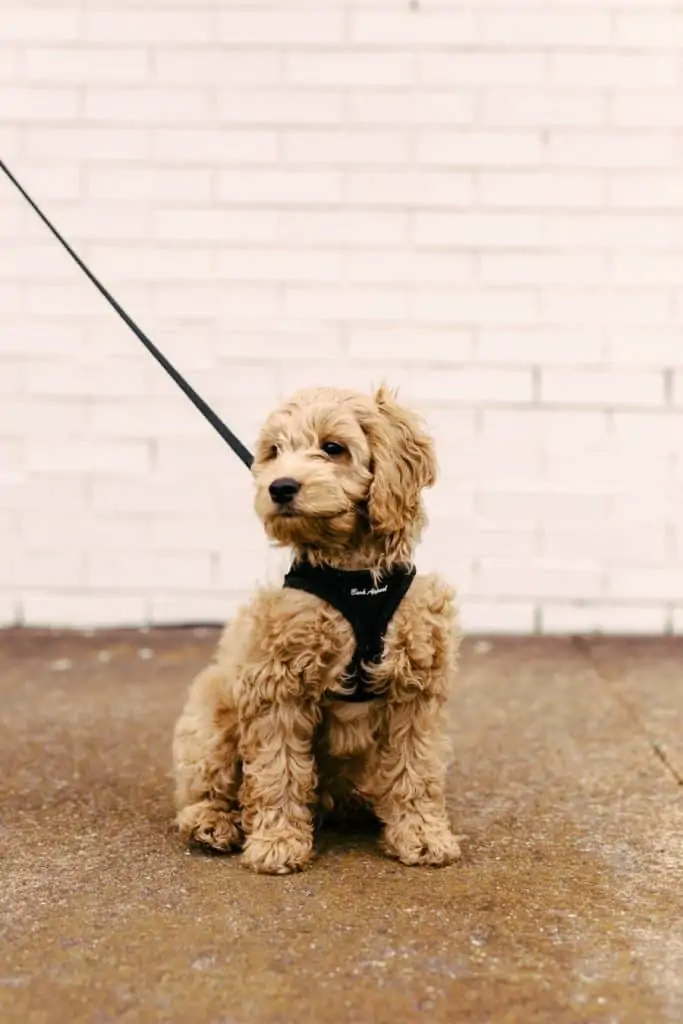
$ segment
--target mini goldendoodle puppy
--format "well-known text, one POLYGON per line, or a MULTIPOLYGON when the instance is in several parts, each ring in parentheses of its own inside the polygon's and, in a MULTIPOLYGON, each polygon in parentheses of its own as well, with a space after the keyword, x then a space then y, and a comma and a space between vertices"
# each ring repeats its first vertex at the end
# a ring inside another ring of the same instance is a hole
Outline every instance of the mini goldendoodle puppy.
POLYGON ((415 575, 413 552, 425 519, 420 492, 435 483, 436 465, 432 443, 413 414, 400 406, 384 386, 373 397, 330 388, 302 391, 271 415, 263 427, 255 454, 256 510, 270 539, 293 550, 293 564, 281 587, 261 589, 225 630, 212 664, 195 678, 173 739, 178 828, 187 841, 220 851, 243 849, 243 861, 253 871, 282 874, 303 868, 313 855, 315 805, 324 811, 362 806, 371 809, 383 825, 382 848, 406 865, 446 865, 460 856, 458 843, 450 828, 445 807, 444 707, 456 670, 459 636, 452 590, 436 575, 415 575))

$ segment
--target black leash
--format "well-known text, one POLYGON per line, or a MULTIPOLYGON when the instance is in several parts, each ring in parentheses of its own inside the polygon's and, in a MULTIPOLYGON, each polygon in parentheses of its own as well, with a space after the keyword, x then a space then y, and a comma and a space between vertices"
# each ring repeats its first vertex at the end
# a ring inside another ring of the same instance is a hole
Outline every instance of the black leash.
POLYGON ((0 160, 0 168, 6 175, 50 231, 121 318, 195 406, 226 442, 247 468, 252 468, 253 456, 245 446, 199 395, 143 332, 90 270, 53 225, 9 170, 4 162, 0 160))

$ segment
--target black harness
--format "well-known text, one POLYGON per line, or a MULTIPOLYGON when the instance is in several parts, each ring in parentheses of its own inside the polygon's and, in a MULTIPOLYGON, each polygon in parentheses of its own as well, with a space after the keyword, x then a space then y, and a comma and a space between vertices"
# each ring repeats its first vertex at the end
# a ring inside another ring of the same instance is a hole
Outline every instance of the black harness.
POLYGON ((348 571, 335 569, 328 566, 314 566, 305 561, 294 564, 284 578, 284 587, 301 590, 313 594, 333 607, 348 621, 353 630, 356 642, 355 652, 346 672, 348 689, 342 694, 334 694, 335 699, 351 702, 365 702, 379 696, 368 689, 368 678, 365 665, 379 662, 382 656, 386 631, 393 616, 410 587, 416 573, 415 568, 398 567, 375 582, 369 570, 348 571))

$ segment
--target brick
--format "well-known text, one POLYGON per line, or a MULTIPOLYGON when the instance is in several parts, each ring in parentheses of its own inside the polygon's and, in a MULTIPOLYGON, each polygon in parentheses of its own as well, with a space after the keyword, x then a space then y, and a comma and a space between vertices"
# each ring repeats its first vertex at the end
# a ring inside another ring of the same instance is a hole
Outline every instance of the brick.
MULTIPOLYGON (((429 86, 441 86, 448 85, 464 87, 527 86, 541 86, 545 80, 545 62, 541 53, 496 53, 494 60, 487 51, 473 52, 440 52, 418 54, 418 81, 429 86)), ((571 81, 571 85, 584 84, 571 81)))
POLYGON ((2 124, 0 127, 0 143, 5 159, 16 161, 21 150, 21 135, 19 129, 15 126, 11 124, 2 124))
POLYGON ((22 314, 26 308, 26 294, 24 289, 16 283, 10 284, 0 283, 0 307, 5 315, 22 314))
POLYGON ((666 566, 612 568, 607 577, 608 594, 615 599, 627 601, 672 601, 681 602, 683 598, 683 573, 680 565, 667 564, 666 566))
POLYGON ((480 103, 480 118, 483 125, 510 128, 528 128, 579 127, 583 128, 600 126, 606 123, 608 107, 606 96, 594 90, 556 89, 549 91, 525 88, 491 89, 482 91, 480 103))
POLYGON ((211 560, 208 552, 178 552, 168 553, 140 550, 127 552, 124 556, 121 552, 95 551, 88 554, 86 580, 88 586, 117 590, 139 589, 147 592, 157 588, 164 590, 177 590, 209 587, 211 575, 211 560))
POLYGON ((536 322, 538 310, 535 296, 531 290, 513 289, 490 289, 482 287, 473 290, 415 289, 413 304, 414 315, 423 322, 429 323, 448 322, 458 326, 472 326, 504 323, 520 325, 536 322))
POLYGON ((22 587, 48 587, 52 586, 68 588, 82 585, 84 581, 85 559, 81 552, 68 549, 52 548, 54 549, 23 549, 20 555, 20 579, 22 587))
POLYGON ((482 206, 536 209, 555 208, 559 209, 570 208, 598 209, 604 201, 605 189, 602 175, 598 172, 582 171, 565 172, 558 170, 552 173, 545 171, 524 171, 508 170, 504 173, 485 170, 478 175, 478 189, 482 206))
POLYGON ((86 193, 97 200, 125 200, 129 201, 152 200, 159 202, 209 200, 212 191, 211 176, 209 170, 199 169, 120 168, 115 170, 105 167, 101 168, 94 166, 88 169, 86 177, 86 193))
POLYGON ((441 125, 450 127, 473 124, 475 116, 475 91, 467 92, 460 90, 442 90, 428 91, 423 89, 410 91, 397 86, 393 89, 373 91, 365 89, 357 91, 351 90, 346 93, 349 120, 352 124, 395 125, 441 125))
POLYGON ((288 286, 285 299, 285 311, 288 316, 305 319, 312 318, 323 320, 332 320, 343 319, 353 321, 381 320, 400 321, 408 314, 408 298, 404 291, 396 288, 353 288, 288 286))
POLYGON ((0 362, 0 394, 4 395, 13 396, 23 390, 25 377, 23 364, 18 361, 1 359, 0 362))
POLYGON ((111 551, 118 550, 122 552, 149 546, 152 532, 150 518, 143 516, 120 515, 114 516, 104 514, 95 516, 92 512, 75 512, 48 517, 43 512, 27 511, 21 517, 21 541, 28 549, 44 547, 55 548, 67 547, 71 550, 86 552, 93 547, 105 548, 111 551))
POLYGON ((627 285, 642 286, 647 285, 676 287, 683 279, 683 249, 679 252, 661 252, 645 254, 634 252, 615 253, 612 259, 611 278, 617 285, 627 285))
POLYGON ((282 310, 284 304, 280 289, 275 285, 268 282, 246 282, 228 285, 224 282, 215 282, 210 284, 192 283, 174 285, 170 283, 158 286, 155 290, 153 308, 175 317, 199 317, 213 314, 218 317, 248 317, 258 311, 259 316, 268 315, 277 316, 282 310))
POLYGON ((335 283, 340 279, 342 271, 342 259, 339 253, 332 251, 300 250, 295 252, 271 249, 231 250, 226 249, 217 254, 214 272, 217 277, 229 281, 270 282, 322 282, 335 283))
POLYGON ((652 129, 657 128, 664 129, 683 126, 683 115, 677 92, 665 93, 648 91, 629 94, 619 94, 614 97, 611 110, 611 119, 617 127, 652 129))
POLYGON ((187 165, 208 163, 213 166, 234 165, 268 164, 276 161, 278 149, 278 138, 275 132, 252 130, 238 131, 214 128, 194 129, 178 129, 168 128, 153 132, 151 147, 153 157, 160 162, 170 162, 187 165))
POLYGON ((26 80, 51 86, 63 83, 74 83, 90 86, 94 83, 119 84, 130 84, 142 82, 148 77, 147 54, 142 47, 63 47, 53 48, 28 46, 24 54, 24 72, 26 80))
POLYGON ((261 359, 270 360, 280 357, 284 347, 289 359, 312 359, 339 358, 342 354, 342 331, 335 325, 328 325, 301 323, 295 321, 291 326, 279 323, 275 329, 272 325, 256 326, 249 332, 230 330, 220 339, 221 355, 227 359, 239 357, 248 352, 251 359, 261 359))
MULTIPOLYGON (((35 277, 33 283, 27 283, 22 296, 21 307, 24 311, 28 309, 38 310, 41 317, 70 317, 78 319, 85 319, 96 316, 102 312, 101 299, 85 282, 68 282, 59 283, 54 281, 35 283, 35 277)), ((55 372, 66 378, 71 367, 65 366, 55 372)))
POLYGON ((644 455, 651 458, 656 454, 659 458, 664 458, 679 451, 683 434, 683 414, 641 411, 616 411, 611 418, 611 432, 617 450, 625 452, 627 457, 644 455))
POLYGON ((90 161, 113 163, 136 160, 146 160, 150 154, 148 135, 143 129, 132 130, 111 128, 55 129, 42 127, 29 130, 26 134, 26 141, 29 158, 41 160, 67 159, 71 160, 84 159, 90 161))
MULTIPOLYGON (((150 220, 149 212, 146 206, 127 204, 97 203, 90 200, 86 205, 80 200, 76 202, 59 202, 50 207, 50 216, 74 246, 93 239, 99 242, 121 240, 132 241, 136 239, 147 240, 150 220)), ((42 231, 39 237, 44 238, 42 231)))
POLYGON ((79 40, 81 15, 78 7, 65 7, 60 4, 58 9, 52 9, 48 6, 40 9, 39 13, 30 7, 8 4, 11 9, 6 11, 3 27, 3 43, 47 43, 54 44, 79 40))
POLYGON ((490 10, 481 13, 477 20, 476 43, 483 47, 497 47, 514 49, 521 47, 567 50, 576 48, 582 50, 606 47, 612 43, 611 19, 607 11, 598 10, 551 8, 540 9, 514 10, 509 12, 490 10))
POLYGON ((99 10, 86 10, 84 18, 84 37, 87 41, 99 44, 139 44, 146 43, 161 46, 167 43, 177 43, 188 44, 214 41, 211 18, 208 11, 199 9, 177 10, 157 10, 148 7, 143 10, 131 10, 124 7, 119 9, 99 10))
POLYGON ((542 632, 551 634, 661 635, 667 631, 667 613, 665 608, 643 604, 633 604, 613 605, 602 603, 583 603, 561 604, 550 603, 542 609, 542 632))
POLYGON ((441 48, 449 45, 460 46, 472 44, 475 40, 475 18, 471 12, 458 10, 448 12, 428 9, 417 11, 407 7, 390 11, 379 10, 351 11, 349 31, 351 42, 356 45, 375 45, 384 48, 397 45, 421 47, 427 45, 433 45, 441 48))
POLYGON ((198 593, 193 591, 185 591, 181 596, 152 596, 148 602, 150 623, 158 626, 169 625, 215 624, 222 625, 233 617, 238 608, 247 598, 248 594, 239 591, 198 593))
POLYGON ((30 475, 22 475, 2 486, 1 505, 4 509, 11 510, 32 511, 36 510, 44 513, 46 508, 50 509, 50 515, 56 515, 62 512, 84 510, 87 504, 86 477, 74 475, 68 477, 34 473, 30 475))
MULTIPOLYGON (((24 454, 24 445, 17 439, 8 439, 0 436, 0 463, 3 473, 17 473, 23 469, 25 465, 24 454)), ((1 431, 2 425, 0 420, 0 429, 1 431)), ((4 373, 4 366, 1 371, 4 373)), ((18 385, 16 390, 19 390, 18 385)))
POLYGON ((579 598, 599 596, 602 588, 602 574, 600 568, 592 562, 575 560, 569 562, 540 559, 530 562, 528 558, 486 558, 481 560, 479 568, 475 573, 475 594, 501 598, 579 598))
POLYGON ((21 398, 9 399, 3 402, 0 429, 1 436, 19 436, 23 438, 66 435, 84 430, 87 420, 87 406, 85 402, 65 402, 52 397, 36 399, 24 393, 21 398))
POLYGON ((378 327, 352 326, 348 333, 348 353, 351 359, 366 360, 383 360, 416 364, 432 361, 444 361, 467 364, 470 360, 474 345, 472 332, 449 329, 440 331, 414 327, 378 327))
POLYGON ((437 164, 467 167, 480 167, 508 165, 513 166, 534 165, 540 163, 542 151, 539 133, 530 132, 506 132, 436 131, 422 130, 418 136, 417 145, 418 159, 426 165, 437 164))
POLYGON ((680 179, 677 173, 639 172, 632 173, 620 167, 608 180, 607 200, 611 207, 629 209, 663 209, 677 210, 680 205, 680 179))
POLYGON ((155 128, 162 124, 184 125, 189 124, 193 126, 214 121, 215 115, 211 96, 208 89, 173 89, 150 86, 138 88, 127 86, 128 80, 121 78, 121 88, 100 87, 89 84, 84 98, 85 118, 94 121, 104 121, 110 124, 124 123, 128 125, 146 124, 155 128))
POLYGON ((576 522, 591 523, 604 520, 610 512, 609 500, 606 495, 589 490, 582 492, 560 485, 555 486, 533 483, 527 486, 520 482, 516 488, 501 489, 490 485, 481 487, 476 497, 476 515, 485 518, 502 518, 510 522, 539 523, 572 520, 576 522))
POLYGON ((115 400, 105 398, 91 405, 88 418, 89 431, 96 437, 100 438, 145 440, 160 437, 202 437, 210 429, 178 392, 171 392, 172 385, 170 381, 168 394, 152 399, 142 395, 136 398, 125 397, 115 400))
MULTIPOLYGON (((202 523, 202 528, 198 531, 196 518, 189 516, 181 517, 167 515, 154 519, 151 531, 151 546, 153 550, 172 552, 177 550, 198 551, 209 549, 218 550, 230 541, 230 533, 224 521, 218 518, 205 517, 202 523)), ((172 463, 178 458, 177 451, 174 445, 168 452, 165 461, 172 463)), ((199 461, 198 465, 204 463, 204 447, 196 445, 199 461)), ((215 456, 224 458, 224 454, 215 449, 215 456)), ((213 470, 220 468, 217 458, 213 470)))
POLYGON ((475 357, 480 363, 544 366, 564 365, 568 366, 585 365, 600 365, 606 361, 606 346, 602 333, 596 329, 575 330, 545 329, 531 325, 526 328, 512 328, 505 326, 498 328, 486 327, 477 332, 475 357))
POLYGON ((417 374, 410 370, 404 375, 395 374, 394 377, 401 386, 407 400, 449 401, 454 404, 465 405, 486 401, 490 402, 515 403, 529 401, 531 393, 531 378, 529 373, 521 370, 475 369, 464 368, 443 370, 425 370, 417 374))
POLYGON ((529 214, 502 212, 497 214, 474 212, 417 212, 413 219, 414 240, 421 246, 444 247, 450 250, 456 249, 487 248, 499 249, 535 247, 540 245, 546 229, 542 218, 529 214))
POLYGON ((667 560, 670 548, 669 531, 661 524, 654 526, 646 533, 637 524, 619 523, 593 524, 579 528, 571 522, 554 524, 552 529, 543 536, 541 548, 548 557, 570 559, 574 557, 594 558, 605 565, 642 565, 667 560))
POLYGON ((341 44, 344 40, 344 21, 342 11, 333 9, 308 9, 304 17, 293 16, 289 10, 267 9, 259 10, 222 9, 218 15, 217 38, 222 42, 230 45, 243 44, 272 45, 286 48, 295 45, 330 44, 341 44))
MULTIPOLYGON (((250 210, 192 207, 183 208, 161 207, 152 213, 152 236, 162 241, 192 242, 205 244, 219 241, 226 245, 232 244, 269 243, 275 242, 278 237, 279 218, 275 210, 250 210)), ((125 235, 130 238, 131 231, 127 228, 125 235)))
POLYGON ((565 53, 559 52, 551 56, 551 86, 589 88, 618 88, 627 89, 676 87, 677 82, 676 60, 675 56, 652 52, 646 53, 603 52, 565 53))
MULTIPOLYGON (((545 246, 557 246, 589 248, 594 247, 600 248, 633 246, 643 249, 667 249, 678 244, 680 228, 670 216, 640 213, 629 215, 614 211, 598 211, 589 215, 581 213, 556 214, 548 213, 537 230, 545 246)), ((532 229, 536 225, 529 225, 527 232, 529 239, 533 238, 532 229)))
POLYGON ((580 371, 547 369, 542 372, 541 392, 543 401, 560 404, 597 405, 606 407, 621 406, 648 406, 655 407, 663 402, 664 391, 662 374, 646 371, 618 372, 593 369, 580 371))
POLYGON ((413 74, 411 54, 385 51, 380 53, 347 49, 322 53, 308 52, 287 52, 284 57, 284 69, 285 81, 294 85, 313 85, 319 89, 330 86, 380 87, 397 85, 402 86, 411 81, 413 74))
POLYGON ((345 255, 346 273, 349 281, 362 283, 375 282, 395 283, 402 282, 412 285, 473 285, 475 276, 475 267, 473 257, 467 254, 461 253, 428 252, 397 248, 383 254, 382 259, 378 260, 374 252, 366 250, 350 251, 345 255))
POLYGON ((637 326, 666 327, 672 324, 672 313, 670 297, 665 288, 637 289, 624 287, 616 288, 572 289, 546 288, 540 295, 541 316, 546 322, 581 325, 588 324, 632 328, 637 326))
POLYGON ((516 252, 514 253, 481 253, 478 263, 480 278, 486 284, 504 285, 555 284, 580 284, 584 285, 601 283, 605 279, 607 268, 607 261, 603 253, 558 253, 544 252, 534 253, 516 252))
POLYGON ((678 520, 680 507, 680 498, 676 493, 674 480, 665 488, 646 493, 638 486, 635 477, 628 492, 621 493, 613 493, 610 514, 611 521, 618 525, 624 524, 628 525, 637 524, 642 528, 650 529, 655 525, 664 523, 668 528, 678 520))
POLYGON ((92 507, 95 512, 116 513, 161 513, 172 507, 176 513, 188 512, 197 514, 203 512, 205 508, 206 496, 200 490, 181 486, 174 479, 147 478, 122 474, 108 476, 95 474, 90 477, 92 485, 92 507))
POLYGON ((503 601, 482 601, 471 597, 462 602, 460 614, 461 627, 465 635, 502 635, 529 634, 534 632, 534 622, 535 608, 533 603, 528 601, 509 602, 503 601))
MULTIPOLYGON (((70 159, 70 163, 57 163, 53 160, 39 161, 27 160, 24 166, 22 161, 22 183, 32 195, 40 199, 41 205, 51 200, 79 200, 82 192, 80 170, 77 164, 70 159)), ((17 232, 24 242, 27 238, 39 238, 45 242, 45 227, 34 222, 29 225, 23 223, 22 230, 17 232)), ((51 204, 50 217, 56 219, 56 214, 51 204)), ((8 234, 13 234, 11 226, 7 225, 8 234)))
POLYGON ((631 11, 617 12, 614 21, 614 38, 617 46, 645 49, 654 48, 658 50, 679 49, 683 44, 683 15, 673 8, 668 11, 649 12, 641 11, 631 11))
POLYGON ((451 170, 404 172, 393 169, 364 171, 350 170, 345 174, 345 193, 350 203, 366 206, 432 207, 457 208, 472 206, 475 200, 474 177, 471 173, 458 173, 451 170))
POLYGON ((4 119, 20 121, 25 124, 27 121, 74 120, 77 114, 78 93, 75 87, 34 87, 19 85, 2 85, 0 89, 0 108, 4 111, 4 119))
POLYGON ((150 455, 148 446, 143 442, 121 441, 110 442, 70 439, 64 442, 56 443, 47 437, 28 442, 26 449, 26 467, 29 472, 54 473, 121 472, 144 474, 149 470, 150 455))
POLYGON ((218 112, 221 119, 235 125, 251 124, 280 127, 287 125, 297 126, 311 124, 320 125, 341 123, 343 119, 343 104, 342 95, 333 91, 306 91, 288 88, 275 91, 218 90, 218 112))
POLYGON ((21 592, 22 619, 25 625, 31 627, 72 628, 76 626, 83 628, 135 627, 146 620, 146 603, 144 597, 134 593, 123 594, 98 588, 94 589, 63 590, 53 586, 43 590, 21 592))
POLYGON ((208 249, 195 246, 129 245, 125 244, 107 246, 90 245, 89 250, 91 262, 103 276, 117 281, 146 282, 192 281, 205 282, 214 271, 215 261, 213 253, 208 249))
POLYGON ((313 209, 309 211, 286 211, 277 218, 277 236, 280 242, 295 246, 319 244, 326 247, 334 246, 377 247, 397 245, 405 241, 408 233, 408 217, 404 212, 394 211, 350 210, 323 210, 313 209))
POLYGON ((11 627, 18 624, 20 620, 20 604, 13 594, 0 592, 0 627, 11 627))
POLYGON ((379 383, 385 381, 395 388, 399 387, 405 399, 407 394, 401 386, 403 382, 401 374, 393 369, 390 374, 385 364, 380 362, 352 363, 347 359, 319 361, 310 360, 295 366, 283 368, 280 375, 279 397, 283 398, 300 389, 329 386, 356 390, 366 393, 372 393, 379 383))
POLYGON ((406 131, 387 131, 376 129, 372 131, 309 130, 300 133, 289 132, 284 134, 282 145, 284 162, 294 164, 352 165, 383 165, 400 164, 408 159, 408 135, 406 131))
POLYGON ((230 83, 243 87, 253 85, 261 87, 265 84, 274 85, 280 80, 280 53, 275 49, 265 50, 246 50, 242 48, 229 49, 225 47, 194 47, 181 44, 177 47, 165 46, 155 52, 155 65, 158 79, 171 84, 215 86, 219 82, 223 88, 230 83))
POLYGON ((218 177, 218 197, 221 202, 235 204, 250 203, 269 205, 299 205, 339 203, 342 192, 342 174, 325 171, 311 172, 291 169, 280 171, 247 171, 221 172, 218 177))
POLYGON ((533 559, 537 553, 537 530, 532 526, 517 526, 512 529, 505 525, 488 525, 478 522, 472 536, 471 545, 469 549, 473 557, 504 557, 533 559))
POLYGON ((644 167, 661 168, 672 164, 674 139, 668 134, 662 131, 643 133, 607 133, 551 132, 547 152, 550 162, 563 166, 606 168, 626 166, 632 168, 644 167))

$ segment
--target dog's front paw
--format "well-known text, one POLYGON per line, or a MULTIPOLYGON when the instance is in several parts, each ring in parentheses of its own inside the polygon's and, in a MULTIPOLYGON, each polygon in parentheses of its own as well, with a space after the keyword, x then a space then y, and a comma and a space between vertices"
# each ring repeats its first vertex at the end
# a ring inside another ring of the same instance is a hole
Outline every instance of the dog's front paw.
POLYGON ((242 844, 242 839, 237 812, 224 810, 207 800, 185 808, 178 813, 176 820, 180 833, 189 843, 220 852, 226 853, 239 848, 242 844))
POLYGON ((407 866, 432 866, 439 867, 449 865, 460 859, 461 853, 458 837, 454 836, 446 823, 430 823, 421 818, 415 818, 411 816, 395 825, 387 827, 384 833, 382 843, 385 852, 407 866))
POLYGON ((246 867, 255 872, 260 873, 282 875, 302 870, 312 857, 313 849, 312 837, 295 831, 252 835, 246 841, 242 860, 246 867))

